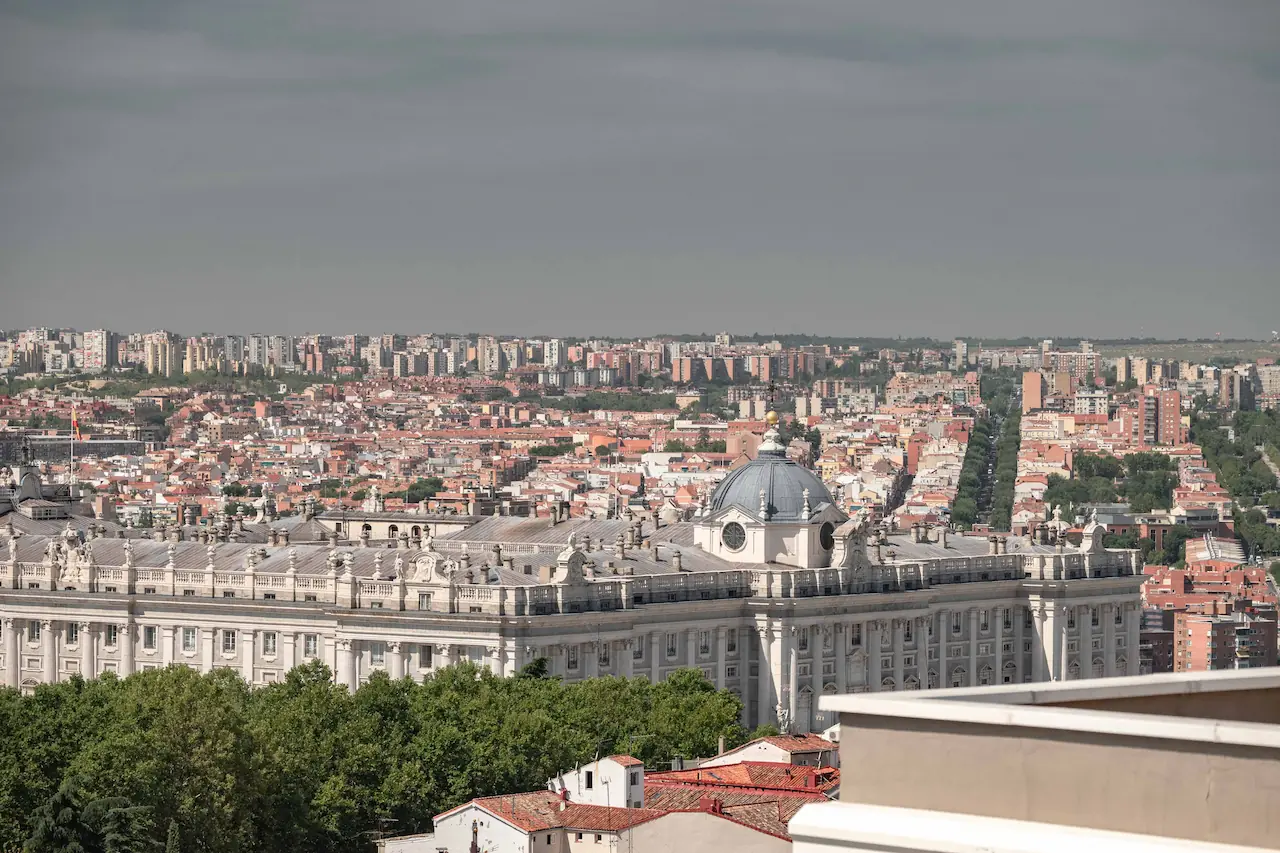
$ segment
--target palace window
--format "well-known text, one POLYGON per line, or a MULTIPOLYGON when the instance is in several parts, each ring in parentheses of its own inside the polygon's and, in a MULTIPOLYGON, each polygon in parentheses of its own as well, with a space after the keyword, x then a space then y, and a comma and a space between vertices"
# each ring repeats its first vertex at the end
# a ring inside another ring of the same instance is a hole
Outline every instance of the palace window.
POLYGON ((1123 624, 1123 610, 1119 607, 1115 607, 1114 610, 1115 617, 1114 618, 1115 625, 1119 626, 1123 624))
POLYGON ((678 648, 677 649, 678 639, 676 633, 666 633, 666 657, 669 659, 675 658, 677 654, 678 648))
POLYGON ((318 635, 314 634, 305 634, 303 640, 303 650, 304 656, 313 658, 318 656, 318 635))
POLYGON ((143 646, 144 650, 155 651, 157 644, 157 628, 153 626, 144 626, 143 631, 143 646))
POLYGON ((567 648, 566 655, 566 666, 568 670, 575 671, 579 668, 579 648, 575 645, 571 645, 567 648))
POLYGON ((431 609, 431 593, 423 592, 418 593, 418 609, 421 611, 426 611, 431 609))
POLYGON ((419 668, 425 670, 431 668, 433 659, 433 647, 429 644, 419 644, 419 668))
POLYGON ((913 642, 913 627, 912 620, 907 620, 904 627, 904 642, 909 644, 913 642))
POLYGON ((117 646, 118 640, 118 626, 114 625, 107 625, 104 634, 104 646, 111 648, 117 646))
POLYGON ((370 644, 370 661, 371 665, 376 667, 385 665, 386 648, 386 644, 382 642, 374 642, 370 644))
POLYGON ((1076 626, 1076 618, 1075 607, 1067 609, 1067 625, 1068 629, 1074 629, 1076 626))
POLYGON ((197 647, 197 633, 195 627, 183 627, 181 636, 182 652, 195 652, 197 647))
POLYGON ((1004 630, 1011 630, 1013 617, 1012 610, 1008 608, 1006 608, 1003 613, 1003 618, 1002 625, 1004 630))
POLYGON ((635 641, 632 652, 633 660, 640 661, 644 659, 644 649, 645 643, 643 639, 635 641))
POLYGON ((809 634, 807 628, 802 627, 797 629, 797 646, 799 651, 804 652, 809 650, 809 634))
POLYGON ((262 635, 262 653, 266 656, 275 656, 277 652, 277 634, 274 632, 264 632, 262 635))
POLYGON ((980 630, 984 633, 988 632, 990 628, 989 610, 984 609, 979 611, 980 630))
POLYGON ((237 645, 237 633, 233 630, 222 630, 222 652, 225 654, 232 654, 236 651, 237 645))
POLYGON ((27 631, 28 641, 33 643, 41 641, 41 626, 39 621, 33 620, 28 622, 27 631))
POLYGON ((736 678, 738 675, 738 666, 730 665, 726 667, 726 678, 736 678))
POLYGON ((953 612, 951 618, 951 632, 955 635, 960 635, 962 628, 962 615, 958 612, 953 612))
POLYGON ((598 653, 598 667, 606 668, 610 666, 611 653, 610 650, 611 644, 607 642, 603 642, 599 644, 598 653))
POLYGON ((1091 625, 1093 627, 1098 627, 1100 623, 1100 618, 1099 609, 1096 607, 1090 607, 1091 625))
POLYGON ((69 623, 67 627, 67 641, 68 645, 73 645, 77 643, 79 638, 79 625, 76 623, 69 623))
POLYGON ((711 633, 708 631, 699 631, 699 655, 704 656, 710 655, 711 649, 711 633))
POLYGON ((850 648, 860 646, 862 642, 862 623, 855 623, 849 626, 850 648))
POLYGON ((728 629, 726 632, 726 648, 727 652, 732 653, 736 652, 737 648, 737 633, 736 629, 728 629))

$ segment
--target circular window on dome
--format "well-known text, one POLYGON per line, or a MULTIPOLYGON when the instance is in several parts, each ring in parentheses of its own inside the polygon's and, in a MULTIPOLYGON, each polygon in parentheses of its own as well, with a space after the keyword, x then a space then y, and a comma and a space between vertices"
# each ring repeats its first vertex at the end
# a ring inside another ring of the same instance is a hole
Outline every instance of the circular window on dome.
POLYGON ((736 522, 731 522, 722 529, 722 541, 725 546, 731 550, 738 551, 742 549, 746 543, 746 532, 742 525, 736 522))
POLYGON ((834 525, 830 522, 826 522, 821 528, 819 533, 820 543, 821 547, 825 550, 832 550, 834 546, 834 525))

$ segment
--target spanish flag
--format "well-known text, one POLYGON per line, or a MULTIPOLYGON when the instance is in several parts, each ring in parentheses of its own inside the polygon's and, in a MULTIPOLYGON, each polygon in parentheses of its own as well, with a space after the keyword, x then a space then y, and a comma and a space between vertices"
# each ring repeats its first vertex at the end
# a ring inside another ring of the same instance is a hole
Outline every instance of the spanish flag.
POLYGON ((73 406, 71 414, 71 423, 73 439, 82 441, 84 440, 80 430, 77 411, 73 406))

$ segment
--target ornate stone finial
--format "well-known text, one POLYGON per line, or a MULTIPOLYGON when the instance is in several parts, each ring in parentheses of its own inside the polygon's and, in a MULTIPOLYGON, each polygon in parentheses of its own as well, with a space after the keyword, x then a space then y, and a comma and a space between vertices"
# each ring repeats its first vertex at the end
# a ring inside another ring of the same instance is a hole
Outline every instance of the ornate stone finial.
POLYGON ((759 515, 764 520, 768 520, 768 511, 766 490, 762 489, 759 492, 759 515))
POLYGON ((335 574, 340 563, 340 559, 336 549, 331 549, 328 554, 326 560, 330 574, 335 574))
POLYGON ((350 579, 353 574, 353 562, 354 560, 352 552, 347 552, 342 555, 343 573, 344 579, 350 579))
POLYGON ((298 556, 296 548, 291 547, 287 553, 288 565, 287 572, 292 573, 296 573, 297 567, 297 558, 298 556))
MULTIPOLYGON (((175 543, 171 542, 167 546, 167 568, 172 569, 175 567, 175 562, 177 547, 175 543)), ((132 557, 131 552, 128 556, 128 560, 131 561, 132 557)))
POLYGON ((215 567, 215 562, 216 546, 215 542, 211 540, 206 549, 207 561, 207 568, 209 571, 213 571, 215 567))
POLYGON ((811 516, 810 491, 807 487, 803 489, 803 506, 801 515, 801 519, 805 521, 809 520, 811 516))
POLYGON ((373 580, 383 580, 382 569, 382 549, 377 549, 374 558, 374 568, 372 576, 373 580))

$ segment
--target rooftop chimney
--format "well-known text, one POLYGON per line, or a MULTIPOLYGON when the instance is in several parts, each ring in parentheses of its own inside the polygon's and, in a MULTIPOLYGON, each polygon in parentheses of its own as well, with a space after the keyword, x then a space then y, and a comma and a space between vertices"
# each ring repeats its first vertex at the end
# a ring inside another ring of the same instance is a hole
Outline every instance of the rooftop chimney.
POLYGON ((675 571, 682 571, 682 559, 680 550, 677 550, 672 553, 671 562, 672 566, 675 571))

